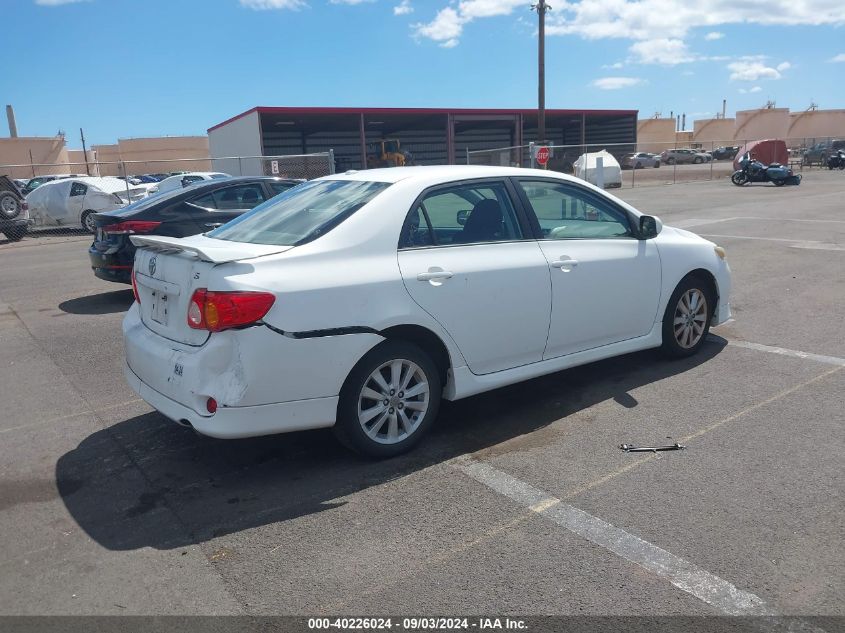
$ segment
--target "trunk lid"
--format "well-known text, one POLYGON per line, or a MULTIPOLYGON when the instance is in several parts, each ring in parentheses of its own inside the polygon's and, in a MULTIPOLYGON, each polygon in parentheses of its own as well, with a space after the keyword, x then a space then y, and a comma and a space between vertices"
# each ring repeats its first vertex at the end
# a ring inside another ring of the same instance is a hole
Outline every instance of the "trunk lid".
POLYGON ((138 247, 134 264, 136 284, 140 302, 141 319, 145 326, 157 334, 174 341, 194 346, 202 346, 207 340, 210 333, 204 330, 197 330, 188 326, 187 315, 191 298, 195 290, 202 288, 213 290, 233 290, 223 276, 214 276, 213 271, 218 264, 282 252, 292 247, 286 246, 255 245, 217 240, 200 235, 187 238, 177 238, 158 236, 131 236, 131 241, 138 247))

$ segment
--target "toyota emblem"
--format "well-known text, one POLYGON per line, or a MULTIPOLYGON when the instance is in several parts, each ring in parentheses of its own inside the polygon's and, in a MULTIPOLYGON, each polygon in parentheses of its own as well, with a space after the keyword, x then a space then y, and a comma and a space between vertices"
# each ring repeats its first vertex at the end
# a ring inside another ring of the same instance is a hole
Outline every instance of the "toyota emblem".
POLYGON ((157 257, 153 256, 149 261, 148 268, 150 276, 154 276, 156 269, 156 261, 157 257))

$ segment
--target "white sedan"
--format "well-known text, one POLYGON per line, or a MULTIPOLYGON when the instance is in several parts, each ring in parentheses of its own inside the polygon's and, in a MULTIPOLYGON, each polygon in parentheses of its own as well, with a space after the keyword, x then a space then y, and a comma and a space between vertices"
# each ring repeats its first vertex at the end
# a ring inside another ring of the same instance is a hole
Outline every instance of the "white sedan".
POLYGON ((170 419, 213 437, 235 438, 333 426, 342 442, 361 453, 382 458, 410 449, 431 427, 442 398, 454 400, 570 367, 657 346, 673 357, 691 355, 703 346, 709 327, 729 319, 731 277, 723 249, 691 233, 670 227, 591 185, 556 172, 513 168, 446 166, 380 169, 334 175, 301 184, 210 233, 187 238, 132 236, 138 248, 134 269, 136 300, 123 321, 128 384, 146 401, 170 419))
POLYGON ((203 181, 227 178, 231 178, 231 175, 219 172, 189 172, 187 173, 179 174, 168 177, 157 183, 150 188, 150 194, 160 193, 184 187, 203 181))
POLYGON ((146 197, 148 193, 148 185, 130 186, 126 181, 112 177, 64 177, 42 184, 32 191, 25 198, 34 221, 39 225, 70 226, 80 226, 91 233, 95 233, 94 213, 116 210, 146 197))

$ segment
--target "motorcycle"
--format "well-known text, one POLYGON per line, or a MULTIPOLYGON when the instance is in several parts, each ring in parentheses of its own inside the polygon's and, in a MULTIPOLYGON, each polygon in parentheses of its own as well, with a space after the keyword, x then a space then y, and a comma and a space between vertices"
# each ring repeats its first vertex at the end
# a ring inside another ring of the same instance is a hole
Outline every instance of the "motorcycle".
POLYGON ((827 165, 830 170, 836 169, 845 170, 845 150, 839 149, 836 153, 830 156, 827 161, 827 165))
POLYGON ((790 185, 799 185, 802 177, 800 174, 794 174, 792 170, 777 163, 773 163, 767 166, 745 154, 739 162, 740 169, 734 172, 731 178, 732 183, 738 186, 742 186, 748 183, 759 182, 771 182, 777 186, 790 185))

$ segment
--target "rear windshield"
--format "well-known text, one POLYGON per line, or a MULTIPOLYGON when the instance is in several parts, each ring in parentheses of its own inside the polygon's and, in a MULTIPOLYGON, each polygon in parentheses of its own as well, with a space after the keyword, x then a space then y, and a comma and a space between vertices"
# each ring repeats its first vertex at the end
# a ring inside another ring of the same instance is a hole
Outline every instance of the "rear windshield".
MULTIPOLYGON (((131 215, 168 200, 176 197, 185 193, 186 188, 179 188, 171 191, 150 195, 117 211, 110 212, 108 215, 118 217, 131 215)), ((116 193, 123 193, 125 197, 125 189, 116 193)))
POLYGON ((271 199, 236 219, 209 233, 209 237, 238 242, 273 245, 299 245, 313 240, 325 234, 366 204, 387 187, 390 183, 340 180, 320 180, 301 184, 271 199))

